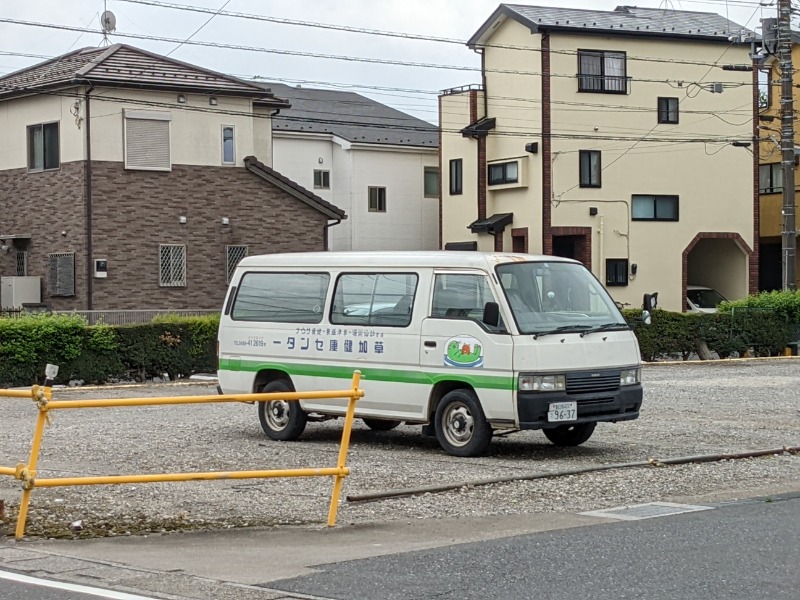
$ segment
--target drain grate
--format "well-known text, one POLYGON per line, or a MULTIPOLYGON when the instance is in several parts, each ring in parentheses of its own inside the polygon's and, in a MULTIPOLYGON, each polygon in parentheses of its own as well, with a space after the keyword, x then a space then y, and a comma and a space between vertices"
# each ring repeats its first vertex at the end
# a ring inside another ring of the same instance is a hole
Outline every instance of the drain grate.
POLYGON ((623 520, 639 520, 651 518, 668 516, 691 512, 695 512, 714 509, 710 506, 691 505, 661 502, 653 502, 644 504, 618 507, 600 510, 579 513, 583 515, 600 517, 623 520))

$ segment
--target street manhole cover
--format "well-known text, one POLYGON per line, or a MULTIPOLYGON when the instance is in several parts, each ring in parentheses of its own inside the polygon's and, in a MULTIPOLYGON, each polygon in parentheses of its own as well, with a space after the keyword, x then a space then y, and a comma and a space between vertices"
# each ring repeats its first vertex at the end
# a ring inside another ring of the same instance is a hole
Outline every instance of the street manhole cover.
POLYGON ((662 502, 652 502, 644 504, 625 506, 593 511, 584 512, 579 514, 590 516, 602 517, 623 520, 637 520, 675 515, 684 513, 701 511, 714 509, 709 506, 690 505, 662 502))

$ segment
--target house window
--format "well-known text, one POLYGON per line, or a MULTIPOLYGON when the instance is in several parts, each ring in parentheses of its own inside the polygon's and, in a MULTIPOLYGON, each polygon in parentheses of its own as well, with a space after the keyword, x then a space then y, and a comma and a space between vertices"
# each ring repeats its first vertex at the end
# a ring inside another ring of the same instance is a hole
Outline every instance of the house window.
POLYGON ((488 165, 488 185, 498 185, 516 183, 519 181, 519 165, 517 161, 509 161, 511 162, 497 163, 488 165))
POLYGON ((222 131, 222 164, 231 165, 235 164, 235 149, 234 126, 223 126, 222 131))
POLYGON ((58 169, 60 165, 59 130, 59 122, 40 124, 27 127, 28 143, 28 169, 32 171, 40 171, 45 170, 58 169))
POLYGON ((679 122, 678 118, 679 110, 679 99, 675 97, 658 97, 658 123, 675 124, 679 122))
POLYGON ((679 210, 679 197, 676 195, 634 195, 632 198, 632 220, 669 221, 678 221, 679 210))
POLYGON ((759 166, 759 194, 783 193, 783 172, 781 163, 773 163, 771 164, 764 164, 759 166))
POLYGON ((186 249, 185 245, 165 244, 159 245, 160 269, 160 274, 159 285, 162 287, 186 287, 186 249))
POLYGON ((386 187, 369 187, 368 191, 369 199, 369 212, 386 212, 386 187))
POLYGON ((145 110, 134 110, 124 109, 124 116, 125 123, 124 132, 124 165, 126 169, 140 170, 171 171, 170 131, 171 116, 169 112, 145 110))
POLYGON ((228 245, 225 247, 226 251, 226 283, 230 283, 236 267, 241 260, 248 255, 248 246, 244 245, 228 245))
POLYGON ((463 159, 453 159, 449 161, 449 191, 450 195, 459 195, 463 193, 463 159))
POLYGON ((313 176, 314 184, 314 189, 330 189, 330 171, 324 170, 314 170, 313 176))
POLYGON ((50 296, 54 296, 67 297, 75 295, 75 253, 54 253, 48 255, 48 288, 50 296))
POLYGON ((439 171, 438 167, 424 167, 424 197, 429 198, 439 198, 439 171))
POLYGON ((16 276, 27 276, 27 251, 17 251, 16 256, 16 276))
POLYGON ((601 187, 601 151, 579 150, 580 175, 579 182, 580 187, 590 187, 597 188, 601 187))
POLYGON ((606 286, 624 286, 628 285, 628 271, 629 263, 628 259, 606 259, 606 286))
POLYGON ((623 94, 627 94, 626 54, 622 52, 614 52, 583 50, 578 50, 578 75, 580 92, 593 92, 623 94))

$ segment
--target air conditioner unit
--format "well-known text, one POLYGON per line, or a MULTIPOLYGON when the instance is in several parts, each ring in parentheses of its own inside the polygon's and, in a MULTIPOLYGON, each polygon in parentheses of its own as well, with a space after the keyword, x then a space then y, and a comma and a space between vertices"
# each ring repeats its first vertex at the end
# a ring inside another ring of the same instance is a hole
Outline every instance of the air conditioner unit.
POLYGON ((3 309, 15 309, 22 308, 23 303, 41 303, 41 278, 37 276, 11 276, 7 277, 0 277, 0 306, 3 309))

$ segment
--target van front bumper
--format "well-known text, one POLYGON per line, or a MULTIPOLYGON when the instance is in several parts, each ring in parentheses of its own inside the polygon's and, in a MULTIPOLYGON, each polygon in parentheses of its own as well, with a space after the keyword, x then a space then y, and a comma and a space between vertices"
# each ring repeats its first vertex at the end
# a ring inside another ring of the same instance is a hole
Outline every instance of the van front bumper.
POLYGON ((539 392, 517 391, 517 409, 520 429, 533 429, 554 428, 558 426, 596 422, 611 422, 638 419, 643 396, 642 384, 637 384, 620 388, 614 391, 573 394, 562 392, 539 392), (577 419, 573 421, 548 422, 547 416, 550 403, 571 402, 577 403, 577 419))

